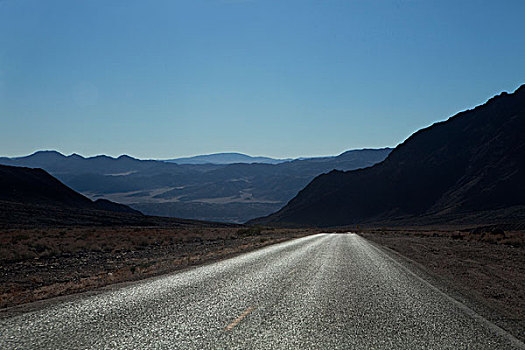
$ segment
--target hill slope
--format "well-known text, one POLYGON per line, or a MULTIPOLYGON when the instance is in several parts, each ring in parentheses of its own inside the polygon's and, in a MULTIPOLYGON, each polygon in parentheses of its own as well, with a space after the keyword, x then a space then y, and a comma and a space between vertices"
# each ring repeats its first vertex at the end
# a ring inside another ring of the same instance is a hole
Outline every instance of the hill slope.
POLYGON ((93 201, 69 188, 43 170, 19 167, 6 166, 0 165, 0 224, 50 223, 60 223, 61 218, 69 218, 64 222, 74 222, 77 218, 79 223, 90 221, 90 216, 97 217, 96 221, 103 223, 104 219, 119 223, 120 218, 124 224, 142 220, 143 215, 138 211, 124 205, 105 200, 93 201))
POLYGON ((490 221, 497 215, 503 220, 514 220, 506 214, 516 215, 516 211, 509 208, 521 208, 525 203, 525 85, 521 87, 512 94, 503 93, 491 99, 485 104, 474 109, 459 113, 446 121, 438 123, 417 132, 393 150, 386 160, 372 167, 348 172, 334 171, 316 178, 283 208, 270 216, 252 221, 252 223, 283 223, 331 226, 354 224, 368 222, 418 222, 433 223, 457 221, 490 221))

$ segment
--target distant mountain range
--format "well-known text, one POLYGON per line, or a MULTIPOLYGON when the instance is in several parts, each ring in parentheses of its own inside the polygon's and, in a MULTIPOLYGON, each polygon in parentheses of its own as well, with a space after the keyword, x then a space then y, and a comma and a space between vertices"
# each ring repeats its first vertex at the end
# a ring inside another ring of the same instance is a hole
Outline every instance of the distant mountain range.
POLYGON ((255 157, 244 154, 238 153, 215 153, 213 154, 203 155, 165 160, 163 161, 179 164, 226 164, 245 163, 249 164, 254 163, 273 164, 277 164, 293 160, 291 159, 277 159, 266 157, 255 157))
POLYGON ((418 131, 393 150, 386 160, 369 168, 350 171, 334 171, 317 177, 282 209, 268 217, 252 220, 253 224, 271 224, 337 226, 371 223, 380 223, 404 225, 411 224, 489 224, 499 222, 525 223, 525 84, 511 94, 502 93, 481 106, 459 113, 447 120, 418 131))
POLYGON ((385 159, 392 149, 374 149, 352 150, 337 156, 288 161, 277 164, 251 163, 217 164, 177 164, 164 161, 136 159, 125 155, 116 158, 105 156, 85 157, 75 154, 67 156, 55 151, 40 151, 28 156, 13 158, 0 157, 0 164, 44 169, 71 188, 95 200, 103 198, 128 205, 146 214, 204 220, 230 222, 241 222, 274 212, 282 207, 316 176, 334 169, 347 170, 368 167, 385 159))

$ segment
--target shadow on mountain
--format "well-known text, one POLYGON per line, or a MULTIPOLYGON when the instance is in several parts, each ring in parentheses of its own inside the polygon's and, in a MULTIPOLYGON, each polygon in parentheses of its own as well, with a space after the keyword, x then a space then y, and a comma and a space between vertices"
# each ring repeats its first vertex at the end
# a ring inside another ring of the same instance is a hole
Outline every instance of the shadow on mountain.
POLYGON ((481 224, 499 222, 524 223, 525 216, 525 85, 510 94, 503 92, 475 109, 461 112, 447 120, 418 131, 393 150, 384 161, 369 168, 346 172, 334 171, 316 178, 283 208, 275 214, 249 222, 260 224, 339 226, 366 223, 399 224, 481 224))

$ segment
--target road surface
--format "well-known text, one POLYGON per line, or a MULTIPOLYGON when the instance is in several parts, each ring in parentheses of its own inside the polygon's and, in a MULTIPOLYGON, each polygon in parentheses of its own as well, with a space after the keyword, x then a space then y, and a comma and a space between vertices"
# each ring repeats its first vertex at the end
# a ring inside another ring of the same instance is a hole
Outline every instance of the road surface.
POLYGON ((421 279, 382 250, 356 234, 319 234, 275 245, 227 260, 150 280, 117 289, 58 303, 40 310, 0 320, 0 349, 303 349, 502 349, 525 348, 518 340, 421 279))

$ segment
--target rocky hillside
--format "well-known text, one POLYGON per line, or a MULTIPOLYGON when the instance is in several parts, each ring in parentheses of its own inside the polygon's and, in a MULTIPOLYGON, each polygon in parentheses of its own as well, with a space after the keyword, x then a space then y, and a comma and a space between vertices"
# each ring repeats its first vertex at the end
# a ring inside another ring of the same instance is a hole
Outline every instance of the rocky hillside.
POLYGON ((377 222, 404 223, 490 222, 494 220, 522 220, 525 196, 525 85, 511 94, 502 93, 476 108, 459 113, 447 120, 418 131, 393 150, 386 160, 372 167, 353 171, 334 171, 316 178, 283 208, 275 214, 253 221, 253 223, 268 223, 332 226, 377 222))

